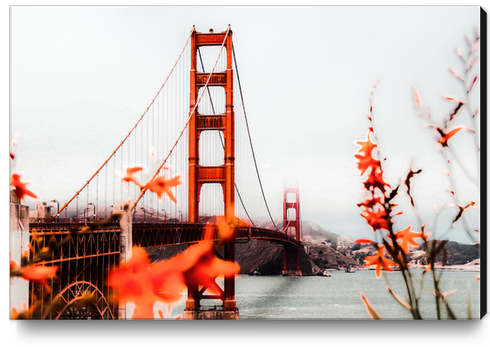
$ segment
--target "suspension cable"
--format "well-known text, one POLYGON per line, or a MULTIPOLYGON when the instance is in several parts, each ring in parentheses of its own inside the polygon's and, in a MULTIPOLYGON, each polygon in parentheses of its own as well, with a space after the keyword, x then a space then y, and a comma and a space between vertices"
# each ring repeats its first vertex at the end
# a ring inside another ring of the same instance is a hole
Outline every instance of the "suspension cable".
MULTIPOLYGON (((209 75, 203 88, 204 88, 188 118, 183 128, 172 147, 166 157, 162 163, 158 168, 153 176, 150 181, 154 180, 158 175, 172 153, 187 127, 190 121, 194 115, 196 111, 202 97, 207 89, 210 80, 213 74, 226 41, 228 35, 231 28, 228 27, 216 61, 214 65, 210 74, 209 75)), ((138 197, 130 209, 131 212, 134 209, 141 198, 146 192, 148 188, 142 188, 138 197)))
POLYGON ((255 156, 249 128, 248 124, 248 120, 246 114, 243 96, 239 75, 238 71, 236 58, 235 53, 234 47, 232 44, 232 49, 235 66, 239 88, 240 95, 244 114, 245 122, 252 153, 254 163, 259 183, 262 194, 266 207, 267 211, 272 222, 277 231, 278 229, 271 215, 268 204, 266 199, 261 180, 255 156))
MULTIPOLYGON (((255 228, 256 227, 255 223, 254 223, 249 214, 245 206, 242 198, 237 185, 235 181, 234 186, 235 184, 235 189, 238 195, 241 204, 249 220, 252 224, 255 228)), ((207 91, 212 109, 213 115, 216 115, 216 113, 209 89, 207 91)), ((205 70, 201 54, 199 48, 197 49, 199 56, 203 72, 204 74, 205 70)), ((219 131, 219 135, 223 150, 225 146, 221 131, 219 131)))
POLYGON ((173 66, 170 72, 155 96, 149 105, 125 138, 122 141, 109 157, 93 175, 83 186, 80 190, 76 192, 74 196, 56 213, 52 217, 56 217, 61 211, 67 207, 70 203, 90 182, 102 169, 115 154, 124 143, 129 136, 147 113, 149 109, 153 104, 155 100, 158 96, 168 80, 174 69, 180 60, 181 57, 187 46, 189 41, 192 36, 192 32, 191 32, 177 60, 173 66))

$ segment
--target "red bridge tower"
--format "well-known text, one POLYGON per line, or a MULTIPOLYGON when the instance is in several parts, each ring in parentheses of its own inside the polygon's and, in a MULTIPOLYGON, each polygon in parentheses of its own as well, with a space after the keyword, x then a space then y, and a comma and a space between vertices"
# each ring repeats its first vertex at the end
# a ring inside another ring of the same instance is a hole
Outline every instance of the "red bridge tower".
POLYGON ((283 226, 286 234, 290 237, 294 237, 299 243, 297 247, 290 245, 284 245, 284 262, 283 275, 298 276, 302 275, 300 264, 300 259, 301 235, 300 213, 299 202, 299 194, 297 188, 286 188, 284 192, 283 215, 283 226), (290 196, 294 193, 294 201, 288 203, 288 195, 290 196), (288 213, 288 211, 295 211, 294 217, 293 219, 292 213, 288 213))
MULTIPOLYGON (((233 93, 232 46, 232 32, 229 26, 226 32, 219 32, 200 33, 193 29, 191 40, 190 102, 190 112, 194 112, 189 124, 189 219, 190 223, 199 223, 199 205, 201 188, 204 184, 217 183, 221 185, 224 195, 224 207, 225 217, 229 220, 235 216, 234 204, 235 180, 235 141, 233 93), (218 166, 201 166, 199 162, 199 142, 202 131, 216 130, 221 131, 224 138, 224 165, 218 166), (197 71, 197 53, 199 47, 212 46, 220 46, 224 43, 226 50, 227 67, 225 72, 214 72, 209 79, 210 73, 197 71), (225 92, 225 114, 207 115, 198 113, 196 105, 198 101, 200 88, 205 86, 207 81, 209 87, 223 87, 225 92)), ((184 317, 195 319, 238 319, 238 311, 235 298, 235 276, 225 276, 224 289, 221 295, 204 295, 205 288, 188 288, 188 296, 184 317), (223 303, 222 310, 214 311, 204 311, 199 308, 201 299, 220 299, 223 303)), ((235 261, 235 236, 224 245, 224 260, 235 261)))

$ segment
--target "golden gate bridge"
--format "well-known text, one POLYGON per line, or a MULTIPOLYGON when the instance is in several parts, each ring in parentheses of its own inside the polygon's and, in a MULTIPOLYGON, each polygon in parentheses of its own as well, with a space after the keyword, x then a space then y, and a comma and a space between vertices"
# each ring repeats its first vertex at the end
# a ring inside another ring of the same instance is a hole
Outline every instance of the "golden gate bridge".
MULTIPOLYGON (((25 241, 30 242, 31 258, 52 242, 58 243, 75 229, 88 224, 94 227, 52 251, 51 260, 44 262, 48 266, 58 265, 59 269, 48 290, 51 299, 62 303, 54 310, 40 307, 36 319, 127 319, 125 303, 111 300, 115 290, 106 284, 109 270, 130 258, 132 246, 153 247, 195 243, 203 239, 206 223, 215 221, 217 216, 236 217, 246 222, 236 228, 233 237, 224 243, 224 251, 220 255, 224 260, 235 261, 235 242, 246 242, 252 239, 266 240, 284 245, 283 275, 301 275, 300 263, 301 229, 298 189, 284 190, 282 228, 278 228, 269 208, 262 185, 249 129, 230 26, 224 31, 202 33, 193 28, 176 62, 152 101, 122 141, 96 171, 68 201, 60 207, 58 203, 56 212, 52 217, 46 205, 37 206, 35 222, 26 218, 25 207, 15 200, 11 200, 11 227, 19 240, 13 254, 19 258, 25 241), (152 181, 161 177, 166 181, 178 176, 184 184, 173 187, 168 199, 160 199, 154 194, 147 194, 148 186, 129 183, 152 181), (97 222, 123 210, 126 204, 127 208, 120 223, 105 224, 99 228, 97 222), (95 305, 82 310, 75 304, 89 291, 95 298, 95 305)), ((235 297, 235 276, 224 277, 223 288, 218 295, 206 294, 206 288, 188 288, 184 319, 237 319, 239 315, 235 297), (219 300, 222 305, 210 315, 201 303, 208 299, 219 300)), ((16 283, 15 295, 27 298, 32 306, 37 295, 43 296, 46 289, 39 284, 31 283, 27 286, 16 283)), ((219 240, 219 233, 215 232, 215 241, 219 240)))

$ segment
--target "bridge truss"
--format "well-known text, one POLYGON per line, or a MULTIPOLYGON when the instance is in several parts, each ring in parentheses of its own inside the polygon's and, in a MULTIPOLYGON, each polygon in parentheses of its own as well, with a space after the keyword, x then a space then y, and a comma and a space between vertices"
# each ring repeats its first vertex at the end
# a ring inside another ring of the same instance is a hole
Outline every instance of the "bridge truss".
POLYGON ((33 223, 29 225, 31 229, 30 248, 30 259, 34 258, 38 253, 49 249, 51 253, 49 261, 44 262, 44 266, 58 266, 57 274, 50 283, 48 287, 38 283, 30 282, 29 287, 29 306, 34 307, 41 297, 48 300, 42 300, 43 304, 34 311, 33 319, 116 319, 118 314, 118 302, 110 299, 114 296, 114 290, 107 285, 108 272, 119 265, 121 250, 121 232, 117 224, 98 230, 90 230, 81 234, 74 231, 82 229, 83 225, 64 223, 33 223), (54 243, 57 247, 49 247, 54 243))

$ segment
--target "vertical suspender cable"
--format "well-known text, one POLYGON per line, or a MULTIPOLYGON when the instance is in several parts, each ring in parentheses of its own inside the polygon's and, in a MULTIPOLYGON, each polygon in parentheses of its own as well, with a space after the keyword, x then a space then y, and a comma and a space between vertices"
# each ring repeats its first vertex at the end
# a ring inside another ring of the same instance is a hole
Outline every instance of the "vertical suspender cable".
MULTIPOLYGON (((181 125, 181 118, 183 109, 182 104, 183 95, 182 90, 183 75, 182 66, 184 65, 180 65, 178 73, 177 90, 178 90, 177 94, 178 100, 176 116, 178 127, 182 126, 181 125)), ((176 165, 175 172, 180 172, 182 160, 180 152, 180 146, 176 153, 176 161, 177 161, 176 165)), ((182 195, 181 192, 181 187, 177 185, 176 189, 177 197, 180 203, 182 195)))
MULTIPOLYGON (((145 119, 146 123, 146 158, 147 166, 151 171, 151 165, 149 161, 149 123, 150 123, 148 118, 145 119)), ((148 209, 149 201, 150 197, 146 198, 145 199, 144 207, 145 209, 145 222, 147 216, 146 216, 148 209)))
MULTIPOLYGON (((85 209, 88 209, 89 199, 89 185, 87 185, 87 198, 86 203, 87 207, 86 205, 85 209)), ((87 210, 86 216, 88 217, 88 212, 87 210)), ((85 211, 84 209, 84 213, 85 215, 85 211)), ((86 221, 88 219, 87 217, 86 221)))
POLYGON ((191 32, 177 60, 173 66, 169 74, 153 99, 150 104, 145 111, 140 117, 128 134, 110 156, 92 176, 82 188, 76 192, 74 196, 67 202, 63 206, 58 212, 52 216, 55 217, 70 204, 70 203, 87 185, 104 166, 115 154, 118 150, 123 144, 129 135, 137 126, 146 114, 149 108, 153 103, 155 99, 160 93, 169 78, 172 74, 175 67, 179 61, 187 46, 189 41, 192 36, 192 32, 191 32))
MULTIPOLYGON (((131 137, 132 136, 128 137, 128 143, 127 147, 128 158, 127 167, 131 167, 131 156, 130 158, 131 152, 131 137)), ((130 199, 131 195, 131 185, 128 184, 128 196, 130 199)), ((123 174, 125 174, 124 171, 123 174)))
POLYGON ((96 194, 95 211, 95 219, 97 219, 98 215, 98 210, 99 206, 98 201, 98 180, 99 176, 97 173, 96 180, 96 194))
MULTIPOLYGON (((256 227, 255 223, 254 223, 249 214, 246 207, 245 206, 237 185, 235 181, 235 189, 239 198, 241 204, 249 220, 252 224, 255 228, 256 227)), ((210 104, 212 111, 213 115, 216 115, 216 111, 211 96, 209 89, 207 89, 207 93, 209 98, 210 104)), ((201 54, 199 49, 197 49, 199 55, 200 61, 201 62, 202 72, 205 72, 205 70, 201 54)), ((221 130, 218 130, 220 139, 223 149, 225 147, 223 138, 221 130)))
POLYGON ((240 94, 244 116, 246 126, 249 140, 252 152, 253 159, 258 179, 262 194, 269 216, 275 228, 278 229, 271 215, 267 202, 265 195, 260 177, 256 160, 252 143, 249 129, 248 124, 244 103, 240 80, 238 70, 234 48, 232 45, 233 59, 235 63, 235 70, 237 75, 237 79, 239 87, 240 94))
POLYGON ((113 165, 113 205, 116 205, 115 200, 115 175, 116 163, 115 158, 114 156, 113 165))
MULTIPOLYGON (((124 170, 123 165, 123 160, 124 156, 123 154, 124 146, 122 146, 121 149, 121 174, 124 175, 123 170, 124 170)), ((120 201, 123 201, 123 185, 121 180, 120 185, 120 201)))
MULTIPOLYGON (((211 72, 208 77, 204 86, 203 92, 199 96, 197 102, 193 109, 190 113, 184 126, 173 145, 168 154, 151 179, 152 181, 156 177, 172 153, 187 127, 192 117, 195 113, 203 95, 207 88, 211 77, 214 72, 217 62, 216 61, 211 72)), ((147 189, 143 188, 139 194, 138 198, 132 206, 130 210, 133 210, 141 198, 145 193, 147 189)), ((219 53, 218 58, 222 51, 226 41, 224 41, 222 45, 219 53)), ((227 38, 229 32, 229 28, 226 32, 224 40, 227 38)))
POLYGON ((108 203, 107 196, 107 174, 107 163, 105 166, 105 204, 104 202, 105 206, 104 219, 107 218, 107 207, 108 203))
MULTIPOLYGON (((144 145, 144 122, 142 122, 140 126, 141 127, 140 146, 140 159, 141 165, 143 165, 145 166, 148 171, 149 169, 144 160, 144 150, 143 152, 144 145)), ((144 175, 142 171, 142 182, 144 182, 144 175)), ((144 207, 144 202, 146 201, 143 201, 143 209, 144 207)), ((144 220, 140 218, 140 222, 144 220)))
MULTIPOLYGON (((172 85, 172 89, 173 91, 171 100, 174 100, 175 104, 173 112, 174 113, 172 117, 173 121, 173 125, 174 129, 173 128, 172 134, 178 133, 178 124, 176 114, 178 111, 178 107, 179 95, 177 87, 178 87, 179 75, 179 70, 178 70, 175 76, 174 82, 172 85)), ((177 157, 175 153, 172 156, 172 164, 171 169, 174 171, 177 165, 177 157)), ((178 217, 177 216, 177 209, 175 205, 174 207, 174 218, 178 217)))
MULTIPOLYGON (((161 157, 160 156, 159 148, 160 142, 160 118, 159 114, 160 102, 160 95, 157 100, 156 109, 157 107, 157 130, 156 128, 157 134, 157 140, 155 145, 154 143, 157 158, 161 157)), ((157 199, 156 207, 157 217, 157 222, 160 222, 159 213, 160 215, 159 199, 157 199)))

